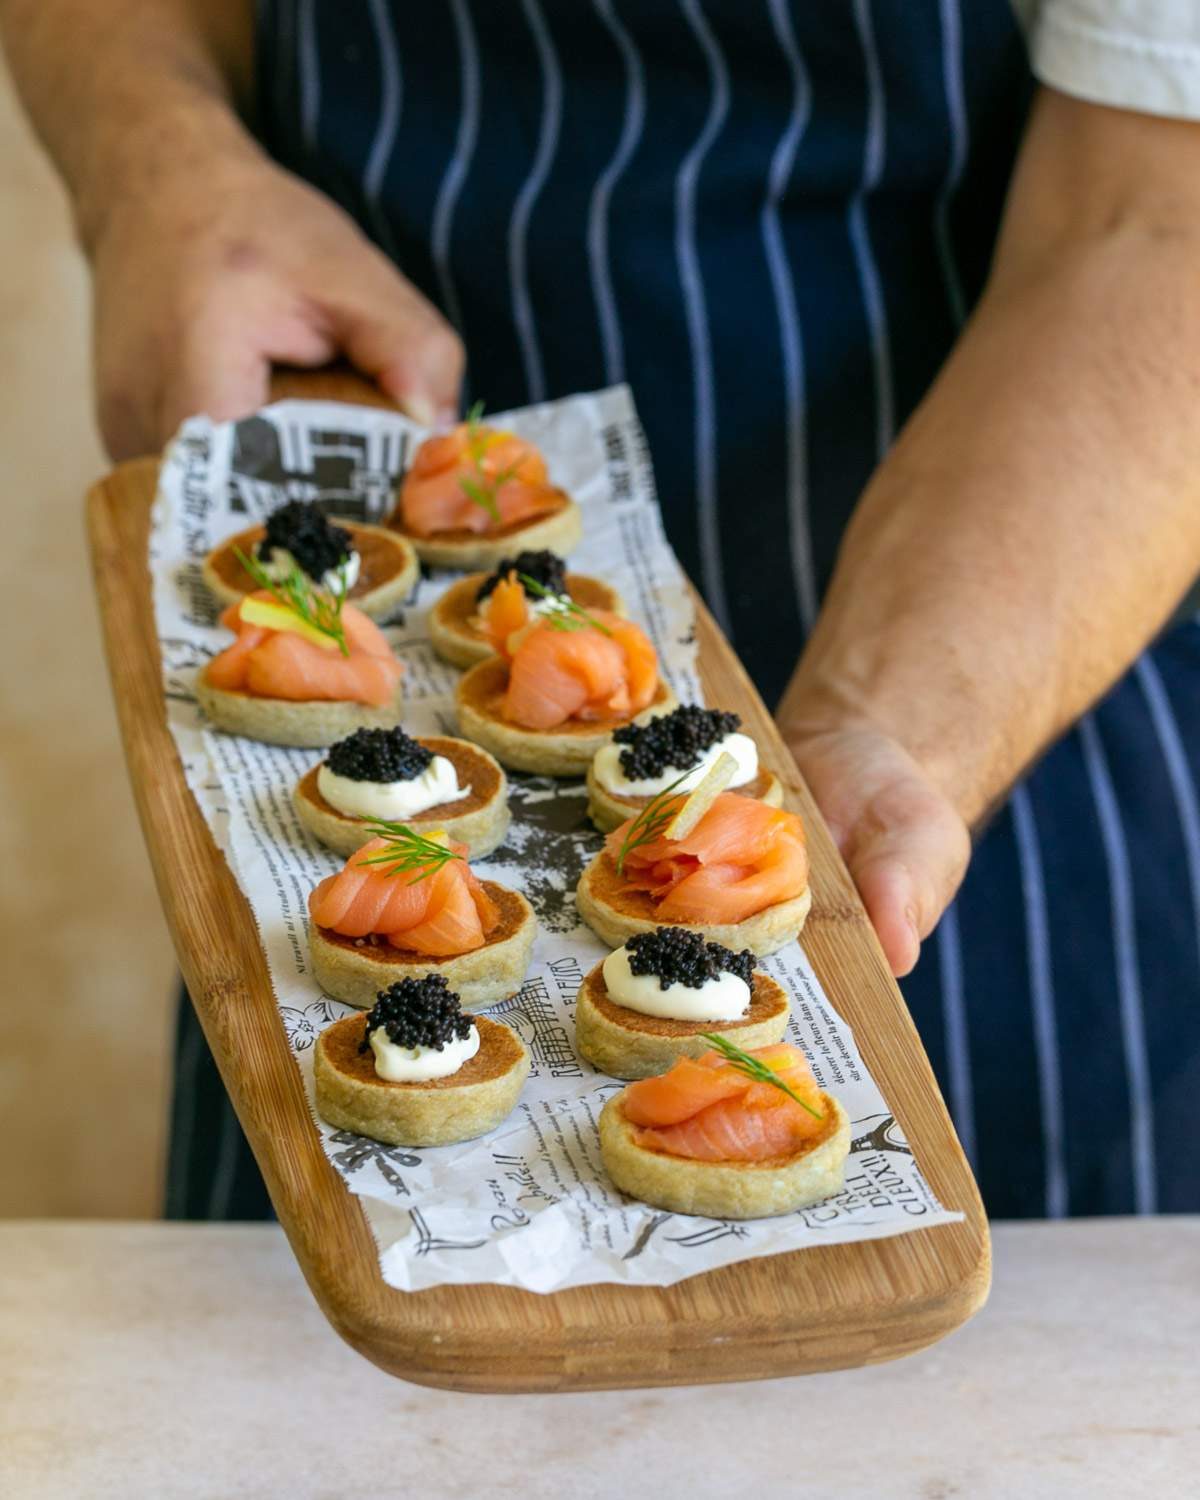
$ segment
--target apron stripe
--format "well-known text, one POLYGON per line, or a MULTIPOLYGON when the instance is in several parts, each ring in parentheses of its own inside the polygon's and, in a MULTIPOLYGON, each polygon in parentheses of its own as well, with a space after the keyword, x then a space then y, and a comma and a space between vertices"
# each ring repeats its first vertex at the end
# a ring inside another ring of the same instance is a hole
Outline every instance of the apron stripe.
POLYGON ((950 309, 956 328, 960 328, 966 319, 967 305, 954 251, 949 219, 950 205, 962 176, 969 150, 969 125, 964 101, 961 21, 958 0, 939 0, 942 40, 943 81, 950 132, 950 158, 946 176, 939 191, 935 205, 935 238, 946 284, 950 309))
POLYGON ((610 0, 592 0, 598 15, 611 34, 620 52, 625 72, 625 103, 621 133, 614 154, 596 181, 589 207, 587 231, 587 244, 605 364, 605 377, 608 384, 622 383, 625 379, 624 348, 609 262, 609 210, 612 194, 640 142, 645 120, 645 77, 641 57, 628 31, 616 15, 610 0))
POLYGON ((315 0, 300 0, 298 12, 297 62, 299 77, 300 109, 300 125, 303 141, 308 150, 315 151, 317 147, 320 104, 320 67, 316 36, 314 8, 315 0))
POLYGON ((1135 673, 1147 703, 1152 723, 1160 745, 1177 808, 1188 868, 1197 939, 1200 943, 1200 808, 1183 741, 1162 677, 1150 654, 1146 653, 1135 663, 1135 673))
POLYGON ((510 290, 513 316, 524 360, 529 400, 536 403, 546 399, 546 385, 528 283, 526 246, 530 215, 547 178, 557 148, 562 106, 562 78, 552 40, 536 0, 521 0, 534 40, 542 76, 542 110, 538 141, 533 164, 515 200, 509 227, 510 290))
POLYGON ((895 414, 888 329, 879 272, 873 256, 866 216, 866 198, 879 185, 884 165, 886 103, 868 0, 854 0, 853 13, 865 63, 868 100, 861 183, 849 202, 848 222, 865 310, 870 330, 877 403, 876 459, 882 461, 895 433, 895 414))
POLYGON ((1066 1162, 1062 1091, 1049 926, 1044 874, 1034 813, 1029 788, 1022 782, 1013 791, 1011 804, 1025 915, 1028 970, 1043 1135, 1046 1217, 1055 1218, 1066 1216, 1069 1204, 1069 1183, 1066 1162))
POLYGON ((465 0, 449 0, 459 45, 461 87, 459 117, 454 149, 438 190, 431 228, 431 253, 439 285, 442 305, 451 323, 462 333, 462 315, 451 264, 451 238, 456 207, 474 155, 478 134, 480 102, 480 67, 475 35, 465 0))
POLYGON ((716 445, 717 441, 711 345, 704 290, 696 244, 696 197, 699 175, 706 155, 719 134, 730 108, 730 83, 726 62, 696 0, 680 0, 681 8, 703 52, 709 72, 710 104, 701 132, 683 160, 676 177, 676 223, 675 246, 679 278, 684 297, 695 392, 695 456, 698 529, 704 590, 707 600, 729 641, 733 640, 732 620, 725 592, 717 509, 716 445))
POLYGON ((394 240, 387 214, 382 210, 380 199, 401 118, 402 104, 402 77, 395 37, 392 30, 392 15, 387 0, 368 0, 372 23, 377 38, 381 83, 381 97, 379 119, 363 171, 362 186, 365 199, 381 242, 392 253, 394 240))
POLYGON ((766 196, 761 215, 762 234, 777 310, 781 344, 786 408, 787 488, 792 564, 799 607, 806 634, 815 623, 818 601, 808 515, 805 386, 803 344, 792 275, 781 230, 779 212, 811 110, 811 88, 797 42, 786 0, 768 0, 772 24, 792 77, 792 108, 787 128, 779 140, 770 163, 766 196))
POLYGON ((1136 943, 1134 904, 1128 849, 1108 765, 1093 717, 1089 713, 1078 725, 1084 760, 1096 810, 1109 873, 1112 930, 1114 940, 1122 1038, 1130 1101, 1130 1128, 1135 1211, 1141 1215, 1155 1212, 1156 1195, 1155 1149, 1151 1082, 1149 1074, 1136 943))
POLYGON ((939 960, 947 1071, 951 1112, 965 1154, 974 1169, 977 1159, 973 1088, 968 1027, 964 996, 963 967, 957 908, 952 904, 942 917, 936 932, 939 960))

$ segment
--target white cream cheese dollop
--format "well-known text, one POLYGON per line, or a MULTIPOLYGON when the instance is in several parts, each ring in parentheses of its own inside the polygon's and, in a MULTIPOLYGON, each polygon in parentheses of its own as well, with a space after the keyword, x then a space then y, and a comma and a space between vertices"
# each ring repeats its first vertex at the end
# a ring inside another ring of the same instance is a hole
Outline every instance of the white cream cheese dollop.
POLYGON ((632 973, 628 949, 624 946, 609 954, 603 963, 602 972, 610 998, 618 1005, 647 1015, 684 1021, 718 1021, 739 1019, 749 1011, 752 987, 737 975, 723 970, 716 978, 708 978, 698 989, 674 982, 664 989, 658 976, 654 974, 639 975, 632 973))
POLYGON ((363 781, 341 776, 331 771, 327 763, 322 763, 318 772, 318 789, 328 803, 346 816, 389 821, 401 821, 462 797, 467 789, 460 786, 454 764, 448 758, 436 755, 420 775, 411 779, 388 782, 363 781))
POLYGON ((384 1080, 397 1083, 426 1081, 452 1075, 480 1050, 479 1029, 473 1024, 466 1037, 452 1039, 440 1049, 421 1045, 414 1048, 398 1046, 389 1039, 386 1030, 381 1026, 371 1030, 369 1040, 375 1059, 375 1073, 384 1080))
MULTIPOLYGON (((628 797, 657 795, 671 785, 679 776, 681 768, 667 767, 660 776, 633 780, 627 777, 621 765, 620 756, 624 746, 610 741, 596 753, 593 765, 594 776, 601 787, 612 794, 628 797)), ((685 793, 697 785, 721 753, 727 753, 734 758, 737 767, 729 787, 745 786, 757 777, 759 769, 757 747, 753 738, 737 731, 727 735, 704 751, 698 765, 690 771, 677 790, 685 793)))
MULTIPOLYGON (((347 592, 357 582, 361 568, 361 558, 359 553, 352 549, 346 561, 339 568, 328 570, 317 583, 326 591, 336 593, 344 587, 347 592)), ((266 575, 274 582, 282 582, 294 567, 298 566, 294 557, 287 548, 272 547, 269 558, 264 560, 260 551, 258 559, 266 575)))

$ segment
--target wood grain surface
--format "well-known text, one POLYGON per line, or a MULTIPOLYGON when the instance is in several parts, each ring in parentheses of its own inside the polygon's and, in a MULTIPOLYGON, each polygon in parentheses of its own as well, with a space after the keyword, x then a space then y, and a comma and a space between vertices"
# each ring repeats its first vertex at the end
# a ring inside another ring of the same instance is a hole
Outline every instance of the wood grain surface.
MULTIPOLYGON (((820 1247, 736 1264, 660 1289, 601 1285, 541 1295, 491 1285, 455 1286, 404 1294, 380 1278, 374 1241, 362 1211, 324 1155, 283 1029, 249 907, 189 792, 166 723, 146 561, 149 516, 158 463, 151 458, 123 465, 89 492, 87 519, 108 661, 135 797, 180 966, 229 1093, 307 1283, 334 1328, 356 1349, 387 1371, 419 1383, 482 1393, 575 1390, 748 1380, 861 1365, 911 1353, 947 1334, 983 1305, 990 1283, 990 1245, 983 1207, 920 1043, 845 868, 762 702, 705 608, 697 600, 701 674, 708 702, 738 711, 808 827, 815 897, 803 944, 831 1002, 852 1028, 865 1061, 899 1120, 935 1193, 945 1205, 965 1212, 964 1221, 886 1240, 820 1247)), ((274 393, 388 404, 355 378, 336 373, 280 375, 274 393)))

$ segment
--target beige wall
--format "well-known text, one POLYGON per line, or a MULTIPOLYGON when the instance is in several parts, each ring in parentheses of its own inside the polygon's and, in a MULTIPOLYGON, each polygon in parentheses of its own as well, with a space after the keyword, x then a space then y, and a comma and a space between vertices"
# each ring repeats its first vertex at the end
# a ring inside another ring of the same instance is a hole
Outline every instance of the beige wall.
POLYGON ((126 782, 99 639, 82 523, 82 493, 106 466, 90 415, 86 275, 73 243, 63 194, 19 113, 7 78, 0 74, 0 497, 5 518, 0 540, 0 837, 0 1216, 149 1215, 158 1212, 173 984, 172 959, 126 782))

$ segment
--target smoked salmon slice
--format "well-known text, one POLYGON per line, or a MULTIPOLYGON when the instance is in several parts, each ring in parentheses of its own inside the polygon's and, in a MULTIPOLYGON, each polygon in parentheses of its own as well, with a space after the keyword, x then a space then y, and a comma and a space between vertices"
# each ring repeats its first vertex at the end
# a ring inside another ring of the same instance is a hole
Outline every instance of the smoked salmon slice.
POLYGON ((559 507, 559 493, 549 484, 546 463, 537 449, 512 433, 471 421, 457 425, 450 432, 427 439, 417 450, 399 491, 400 512, 406 529, 418 536, 461 530, 482 534, 559 507), (480 491, 490 503, 479 504, 480 491), (499 514, 499 523, 491 512, 492 508, 499 514))
MULTIPOLYGON (((345 656, 337 649, 326 649, 294 632, 249 624, 240 618, 241 600, 224 610, 219 623, 238 634, 235 642, 211 660, 204 672, 209 683, 219 689, 249 693, 258 697, 298 701, 346 701, 381 706, 392 701, 403 670, 379 628, 353 605, 343 605, 341 619, 349 654, 345 656)), ((263 589, 247 597, 273 603, 273 596, 263 589)))
MULTIPOLYGON (((674 841, 663 836, 626 851, 621 873, 627 886, 647 893, 655 903, 657 916, 662 920, 709 925, 736 923, 775 904, 800 896, 807 887, 809 867, 803 823, 796 814, 732 792, 721 793, 688 836, 674 841)), ((630 819, 607 837, 606 848, 616 861, 634 820, 630 819)))
POLYGON ((621 1111, 637 1129, 636 1139, 643 1147, 698 1161, 758 1161, 789 1155, 822 1130, 824 1111, 821 1091, 802 1052, 786 1043, 751 1051, 749 1055, 768 1065, 799 1097, 800 1103, 772 1084, 752 1081, 714 1050, 698 1060, 679 1059, 666 1074, 629 1084, 622 1097, 621 1111))
POLYGON ((372 839, 351 857, 342 871, 321 881, 309 895, 309 914, 316 925, 351 938, 379 935, 396 947, 433 956, 451 957, 482 947, 501 919, 497 906, 465 862, 466 844, 448 845, 459 856, 432 867, 397 868, 396 864, 367 862, 392 847, 383 839, 372 839))
POLYGON ((535 730, 552 729, 570 720, 630 719, 653 701, 658 685, 657 657, 652 643, 638 625, 607 611, 590 611, 580 628, 561 629, 546 619, 536 619, 504 640, 503 653, 510 658, 510 674, 501 714, 510 722, 535 730))

